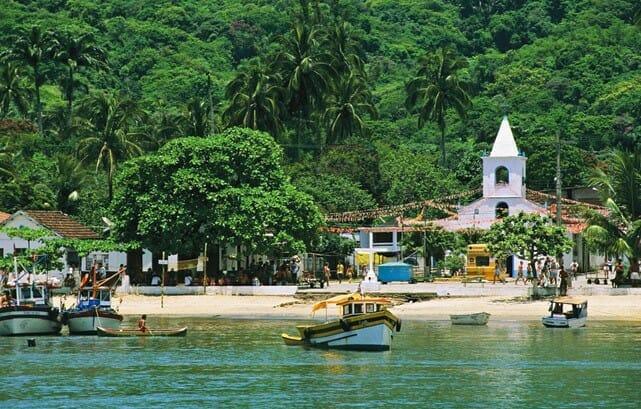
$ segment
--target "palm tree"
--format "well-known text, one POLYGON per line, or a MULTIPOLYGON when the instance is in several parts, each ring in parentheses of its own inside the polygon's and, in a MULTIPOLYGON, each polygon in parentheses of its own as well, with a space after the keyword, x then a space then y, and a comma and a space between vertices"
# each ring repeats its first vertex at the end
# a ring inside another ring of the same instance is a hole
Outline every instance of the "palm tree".
POLYGON ((138 128, 144 118, 144 113, 133 100, 116 92, 103 92, 90 96, 81 104, 80 113, 84 123, 85 130, 89 136, 81 140, 78 145, 79 153, 85 158, 96 162, 96 172, 102 167, 107 172, 108 190, 108 197, 110 202, 113 196, 113 176, 119 162, 143 153, 145 142, 145 136, 143 132, 139 132, 138 128))
POLYGON ((280 79, 277 75, 272 75, 268 73, 261 62, 254 62, 239 72, 235 79, 228 84, 226 90, 226 97, 230 100, 230 104, 223 114, 229 126, 240 126, 268 132, 274 137, 278 137, 282 131, 283 127, 280 117, 281 111, 280 101, 283 94, 283 89, 277 85, 280 79))
POLYGON ((332 85, 332 77, 336 74, 330 63, 331 57, 321 50, 321 39, 322 33, 319 29, 297 22, 293 26, 287 35, 279 38, 284 51, 276 56, 276 66, 283 79, 284 86, 288 94, 288 107, 290 114, 298 118, 297 133, 298 144, 300 145, 303 122, 308 121, 313 112, 318 109, 322 109, 325 95, 332 85))
POLYGON ((441 132, 440 144, 442 165, 445 166, 446 160, 445 145, 446 123, 446 113, 452 107, 461 118, 465 117, 466 109, 472 104, 466 89, 466 85, 458 76, 458 71, 467 66, 467 61, 457 56, 451 49, 440 49, 436 53, 427 55, 421 58, 420 67, 415 77, 407 83, 406 88, 407 95, 406 102, 408 109, 418 108, 418 125, 420 129, 429 121, 435 121, 441 132))
POLYGON ((9 113, 13 106, 20 115, 24 116, 28 111, 28 105, 27 101, 29 96, 27 89, 23 87, 21 72, 20 68, 13 62, 9 61, 0 66, 0 119, 4 119, 9 113))
POLYGON ((197 97, 194 97, 189 100, 187 105, 188 113, 188 134, 192 136, 203 137, 208 134, 209 106, 205 101, 197 97))
POLYGON ((641 27, 641 4, 635 7, 637 8, 634 10, 633 19, 634 24, 640 27, 641 27))
POLYGON ((185 115, 169 107, 166 102, 161 100, 154 105, 151 116, 146 128, 147 139, 154 142, 155 145, 159 147, 169 140, 178 137, 188 135, 187 129, 189 128, 189 118, 185 115))
POLYGON ((345 74, 349 75, 350 72, 356 72, 364 76, 364 64, 361 57, 364 53, 360 48, 358 42, 354 37, 351 29, 351 25, 347 22, 342 21, 338 23, 326 33, 325 46, 328 50, 332 60, 331 64, 334 70, 339 74, 345 74))
POLYGON ((336 95, 331 98, 324 115, 324 119, 328 126, 328 143, 334 143, 347 138, 355 132, 363 134, 366 129, 362 114, 367 113, 372 117, 376 117, 377 113, 376 109, 371 102, 371 94, 365 83, 359 79, 356 75, 350 73, 349 77, 341 81, 338 86, 336 91, 336 95))
POLYGON ((77 199, 79 192, 89 182, 89 176, 83 167, 81 162, 74 157, 66 154, 59 153, 54 156, 55 172, 55 176, 51 182, 51 186, 56 194, 57 206, 56 208, 66 213, 72 212, 74 208, 73 202, 77 199))
POLYGON ((67 101, 67 124, 70 129, 72 123, 74 91, 78 88, 79 83, 75 76, 78 72, 84 68, 107 69, 107 60, 105 51, 101 48, 95 45, 92 33, 87 33, 76 36, 70 33, 64 33, 57 36, 55 48, 55 58, 67 67, 67 74, 62 83, 64 96, 67 101))
POLYGON ((44 77, 41 72, 41 65, 52 52, 53 38, 53 34, 42 30, 38 25, 24 30, 14 39, 13 46, 5 56, 12 60, 20 61, 31 67, 33 71, 33 77, 35 101, 35 107, 38 129, 41 135, 43 134, 42 107, 40 95, 40 88, 44 81, 44 77))
POLYGON ((591 210, 588 214, 588 222, 589 226, 586 230, 586 236, 607 253, 626 256, 630 261, 632 271, 639 271, 639 262, 641 258, 641 151, 637 150, 633 152, 615 151, 609 155, 606 169, 596 169, 590 180, 590 184, 600 192, 607 211, 603 213, 591 210))

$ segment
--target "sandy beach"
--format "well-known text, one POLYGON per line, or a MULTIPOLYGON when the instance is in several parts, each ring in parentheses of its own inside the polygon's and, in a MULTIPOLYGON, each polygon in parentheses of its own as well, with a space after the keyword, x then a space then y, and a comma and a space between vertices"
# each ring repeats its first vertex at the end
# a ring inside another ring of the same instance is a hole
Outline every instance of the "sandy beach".
MULTIPOLYGON (((295 297, 279 296, 241 296, 205 295, 165 296, 161 308, 161 297, 157 296, 126 295, 114 297, 114 304, 122 314, 132 316, 143 314, 154 316, 217 316, 222 318, 257 319, 309 319, 312 301, 304 301, 295 297)), ((533 301, 517 297, 441 297, 432 300, 395 305, 391 310, 403 319, 414 320, 448 320, 450 314, 456 313, 487 312, 492 314, 492 320, 537 320, 547 313, 548 301, 533 301)), ((620 296, 604 295, 586 296, 589 303, 589 318, 596 320, 612 320, 641 321, 641 295, 626 295, 620 296)), ((336 308, 329 308, 329 316, 336 316, 336 308)), ((315 318, 323 319, 326 315, 320 311, 315 318)), ((59 305, 59 300, 55 300, 55 305, 59 305)))

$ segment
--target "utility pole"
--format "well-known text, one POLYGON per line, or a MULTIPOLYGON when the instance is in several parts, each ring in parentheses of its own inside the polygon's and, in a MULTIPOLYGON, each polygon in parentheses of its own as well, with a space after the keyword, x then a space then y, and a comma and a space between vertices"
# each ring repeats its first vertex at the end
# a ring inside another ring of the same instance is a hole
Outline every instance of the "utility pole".
POLYGON ((203 268, 203 285, 204 295, 206 295, 207 281, 207 266, 208 252, 207 248, 208 246, 206 241, 205 243, 204 249, 203 268))
POLYGON ((561 207, 562 193, 561 170, 561 152, 560 131, 557 131, 556 140, 556 203, 556 221, 558 225, 562 225, 562 214, 561 207))

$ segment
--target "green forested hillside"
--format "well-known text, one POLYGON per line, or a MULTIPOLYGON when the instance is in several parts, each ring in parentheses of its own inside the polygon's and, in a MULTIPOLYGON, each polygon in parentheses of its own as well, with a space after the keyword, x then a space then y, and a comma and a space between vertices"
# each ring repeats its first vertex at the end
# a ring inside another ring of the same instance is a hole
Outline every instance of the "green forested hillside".
POLYGON ((325 211, 342 211, 430 198, 479 186, 480 154, 488 150, 504 113, 509 114, 518 145, 529 157, 528 186, 539 190, 553 187, 556 133, 561 136, 564 185, 584 185, 588 169, 611 147, 633 148, 641 146, 641 31, 634 23, 636 0, 258 0, 155 0, 5 0, 0 10, 0 129, 2 134, 0 207, 7 210, 29 207, 60 208, 94 224, 109 205, 111 179, 119 164, 131 157, 157 149, 170 139, 182 136, 203 136, 230 126, 246 126, 267 131, 283 146, 289 175, 295 184, 313 196, 325 211), (43 124, 39 131, 33 67, 14 50, 34 25, 41 28, 46 41, 39 67, 43 124), (429 93, 425 84, 435 83, 451 93, 451 80, 438 83, 439 68, 448 64, 470 103, 443 105, 441 110, 420 112, 429 93), (86 63, 69 57, 70 43, 83 36, 83 54, 96 57, 86 63), (440 163, 440 136, 445 135, 446 163, 440 163), (419 87, 416 103, 409 98, 413 84, 419 87))

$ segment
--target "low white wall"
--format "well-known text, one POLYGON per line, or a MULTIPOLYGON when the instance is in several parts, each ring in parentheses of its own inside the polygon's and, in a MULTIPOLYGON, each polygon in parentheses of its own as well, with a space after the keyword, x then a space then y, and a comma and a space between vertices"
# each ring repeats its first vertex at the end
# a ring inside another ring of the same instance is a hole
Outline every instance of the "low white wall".
MULTIPOLYGON (((241 296, 245 295, 262 296, 293 296, 297 290, 297 286, 293 285, 289 286, 208 286, 206 295, 237 295, 241 296)), ((178 286, 174 287, 164 287, 164 295, 200 295, 204 294, 204 290, 202 286, 185 287, 186 286, 178 286)), ((157 296, 161 296, 161 287, 157 286, 131 286, 128 294, 157 296)), ((125 294, 122 287, 120 286, 116 288, 116 294, 125 294)))

